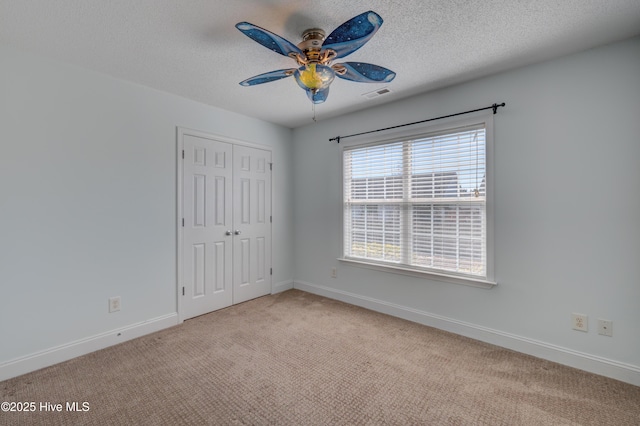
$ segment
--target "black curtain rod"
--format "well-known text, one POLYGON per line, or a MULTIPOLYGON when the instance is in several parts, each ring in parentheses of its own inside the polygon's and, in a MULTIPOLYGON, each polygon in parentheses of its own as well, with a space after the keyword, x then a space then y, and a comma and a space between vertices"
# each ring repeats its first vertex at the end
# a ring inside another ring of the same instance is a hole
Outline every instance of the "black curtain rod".
POLYGON ((329 139, 330 142, 335 141, 339 144, 341 139, 343 139, 362 135, 372 133, 413 125, 442 119, 456 116, 480 111, 489 109, 493 109, 493 114, 496 114, 498 107, 503 107, 506 105, 504 102, 500 104, 494 103, 493 105, 482 108, 448 115, 414 122, 375 130, 358 133, 345 136, 339 136, 329 139))

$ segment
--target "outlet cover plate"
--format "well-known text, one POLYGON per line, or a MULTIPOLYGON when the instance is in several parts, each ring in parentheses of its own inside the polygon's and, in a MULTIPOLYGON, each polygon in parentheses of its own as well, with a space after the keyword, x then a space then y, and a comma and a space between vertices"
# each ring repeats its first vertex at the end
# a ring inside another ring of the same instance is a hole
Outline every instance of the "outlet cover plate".
POLYGON ((121 300, 119 296, 115 297, 113 297, 109 298, 109 313, 120 311, 121 305, 121 300))
POLYGON ((572 328, 579 331, 588 332, 588 316, 583 314, 576 313, 572 313, 571 315, 572 321, 572 328))

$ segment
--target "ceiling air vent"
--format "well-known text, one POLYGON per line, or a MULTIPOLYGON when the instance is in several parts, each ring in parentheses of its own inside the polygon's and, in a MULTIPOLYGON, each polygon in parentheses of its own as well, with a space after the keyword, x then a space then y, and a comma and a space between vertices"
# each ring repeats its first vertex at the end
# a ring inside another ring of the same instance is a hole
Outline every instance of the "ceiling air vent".
POLYGON ((367 99, 373 99, 383 95, 386 95, 392 92, 391 91, 390 89, 386 87, 380 89, 362 94, 362 96, 366 98, 367 99))

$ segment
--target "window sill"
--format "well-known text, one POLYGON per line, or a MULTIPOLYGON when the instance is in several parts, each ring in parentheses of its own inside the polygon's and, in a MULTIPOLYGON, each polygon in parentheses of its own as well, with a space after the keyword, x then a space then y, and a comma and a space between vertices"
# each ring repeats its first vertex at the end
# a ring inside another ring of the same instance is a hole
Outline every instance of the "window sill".
POLYGON ((392 273, 404 275, 450 283, 475 287, 490 289, 497 286, 497 282, 477 278, 443 274, 433 272, 407 268, 406 267, 368 262, 362 260, 350 258, 338 258, 337 260, 351 264, 352 266, 392 273))

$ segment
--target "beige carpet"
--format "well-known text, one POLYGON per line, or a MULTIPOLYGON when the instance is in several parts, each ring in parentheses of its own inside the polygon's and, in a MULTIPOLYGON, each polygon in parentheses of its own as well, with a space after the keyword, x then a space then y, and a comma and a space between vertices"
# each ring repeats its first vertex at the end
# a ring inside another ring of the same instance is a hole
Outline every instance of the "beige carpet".
POLYGON ((37 412, 22 413, 0 412, 0 424, 49 425, 171 425, 190 424, 233 425, 238 424, 317 425, 640 425, 640 388, 388 316, 295 290, 265 297, 193 319, 175 327, 0 383, 1 401, 37 402, 37 412), (63 403, 63 412, 39 412, 40 402, 63 403), (65 404, 73 402, 88 403, 89 412, 67 412, 65 404))

